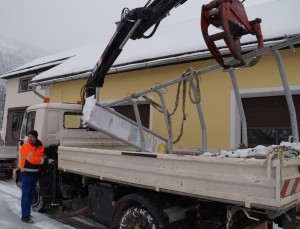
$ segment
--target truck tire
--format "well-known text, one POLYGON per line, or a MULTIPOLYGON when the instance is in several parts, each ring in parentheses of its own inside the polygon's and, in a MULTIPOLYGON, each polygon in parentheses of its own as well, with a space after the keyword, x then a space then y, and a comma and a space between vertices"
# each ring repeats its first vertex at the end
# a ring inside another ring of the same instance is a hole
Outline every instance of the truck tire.
POLYGON ((154 229, 158 228, 153 218, 149 212, 148 211, 148 210, 140 206, 133 206, 124 211, 120 218, 120 222, 119 229, 126 229, 128 228, 133 229, 137 227, 143 229, 147 229, 149 228, 154 229))
POLYGON ((294 208, 285 213, 277 219, 273 220, 278 224, 278 226, 283 228, 286 229, 291 229, 300 228, 300 224, 297 219, 296 214, 297 216, 296 209, 297 208, 294 208))
POLYGON ((130 194, 120 199, 116 206, 114 214, 111 225, 110 229, 132 229, 136 228, 145 229, 166 229, 168 225, 168 219, 162 209, 156 201, 150 197, 146 195, 138 194, 130 194))
POLYGON ((33 211, 37 212, 41 212, 46 209, 46 208, 43 196, 42 197, 41 191, 39 186, 39 182, 38 180, 36 187, 36 191, 35 196, 32 203, 32 207, 33 211))

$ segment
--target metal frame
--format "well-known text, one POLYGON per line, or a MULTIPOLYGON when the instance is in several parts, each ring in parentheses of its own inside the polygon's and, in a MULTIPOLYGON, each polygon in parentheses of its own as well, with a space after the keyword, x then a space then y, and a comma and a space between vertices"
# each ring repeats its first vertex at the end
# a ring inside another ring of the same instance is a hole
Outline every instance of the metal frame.
MULTIPOLYGON (((139 129, 139 136, 140 134, 142 144, 139 146, 129 141, 127 141, 114 134, 107 131, 98 126, 89 124, 89 126, 112 137, 113 138, 123 142, 141 151, 145 152, 145 142, 143 132, 146 132, 153 135, 154 136, 161 139, 163 141, 167 142, 168 140, 147 128, 143 126, 142 126, 140 117, 139 112, 134 109, 135 114, 137 118, 137 122, 136 122, 121 114, 109 108, 110 107, 99 102, 96 102, 95 105, 99 107, 112 114, 135 126, 139 129)), ((130 101, 130 99, 126 98, 122 101, 128 104, 128 101, 130 101)), ((134 106, 135 101, 132 100, 131 103, 134 106)))
MULTIPOLYGON (((136 103, 134 100, 149 93, 153 92, 158 94, 160 99, 166 126, 168 130, 168 152, 173 154, 173 136, 169 129, 168 111, 165 102, 164 95, 161 90, 175 84, 185 81, 189 81, 191 84, 194 97, 196 101, 200 99, 197 94, 195 84, 190 80, 190 76, 181 76, 175 79, 162 84, 156 85, 149 89, 133 94, 129 97, 112 102, 105 105, 98 102, 95 105, 105 108, 110 111, 109 107, 130 102, 133 106, 137 122, 131 121, 130 122, 138 127, 140 136, 142 141, 142 146, 138 148, 143 151, 145 150, 145 145, 143 133, 143 130, 153 134, 163 139, 164 138, 142 126, 136 103)), ((298 128, 295 109, 288 83, 282 60, 278 49, 280 49, 289 46, 293 48, 293 44, 300 42, 300 34, 290 38, 286 38, 286 41, 281 42, 274 45, 257 50, 243 55, 243 58, 251 58, 266 54, 271 51, 274 53, 277 62, 283 85, 285 94, 286 97, 291 118, 291 123, 294 142, 299 142, 298 128)), ((247 136, 247 123, 237 82, 234 69, 229 69, 229 71, 235 95, 240 116, 241 116, 242 134, 242 142, 246 147, 248 143, 247 136)), ((200 103, 197 103, 196 106, 202 130, 202 149, 205 153, 207 150, 207 138, 206 127, 202 110, 200 103)), ((198 76, 208 73, 221 68, 221 65, 213 65, 198 71, 194 71, 193 73, 198 76)), ((116 112, 112 112, 116 115, 128 121, 129 119, 122 115, 116 112)), ((235 59, 231 59, 226 63, 230 65, 238 61, 235 59)), ((130 144, 128 141, 124 143, 130 144)))
MULTIPOLYGON (((96 103, 97 106, 104 106, 108 108, 114 106, 122 104, 131 100, 134 104, 133 99, 135 99, 153 92, 158 94, 160 99, 162 109, 165 121, 166 127, 168 130, 168 142, 167 140, 168 153, 173 154, 173 136, 171 132, 169 127, 170 125, 168 117, 169 114, 164 97, 164 95, 161 91, 162 89, 175 84, 185 81, 190 81, 195 100, 200 100, 197 93, 195 83, 191 82, 189 76, 183 76, 185 77, 180 77, 174 80, 169 81, 165 83, 156 85, 156 86, 146 90, 136 93, 132 94, 130 98, 129 97, 119 100, 103 105, 99 103, 96 103)), ((202 110, 200 103, 197 103, 196 106, 201 126, 202 132, 202 149, 204 152, 207 151, 207 140, 206 127, 202 110)), ((136 125, 140 129, 146 130, 149 132, 153 132, 148 129, 140 126, 140 123, 131 121, 132 124, 136 125)), ((141 139, 142 139, 142 131, 139 131, 141 139)), ((136 111, 135 113, 136 116, 139 115, 136 111)), ((123 117, 119 113, 118 117, 123 117)), ((164 137, 155 134, 161 138, 164 137)), ((129 144, 129 142, 122 142, 129 144)), ((107 110, 110 111, 110 109, 107 110)), ((128 122, 127 118, 126 119, 128 122)))
POLYGON ((281 78, 288 106, 291 122, 292 131, 292 135, 295 142, 299 142, 299 136, 298 129, 297 118, 294 103, 292 97, 292 96, 285 71, 282 59, 278 49, 277 49, 272 50, 272 51, 275 57, 277 63, 281 78))

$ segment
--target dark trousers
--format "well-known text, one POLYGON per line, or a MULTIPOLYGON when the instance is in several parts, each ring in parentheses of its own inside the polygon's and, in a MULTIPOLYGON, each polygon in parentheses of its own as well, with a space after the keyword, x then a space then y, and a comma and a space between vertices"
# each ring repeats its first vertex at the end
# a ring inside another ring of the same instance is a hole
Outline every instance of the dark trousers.
POLYGON ((37 179, 38 179, 38 174, 34 175, 23 175, 22 173, 22 193, 21 202, 22 214, 22 218, 24 218, 29 217, 31 210, 31 206, 34 196, 35 196, 37 179))

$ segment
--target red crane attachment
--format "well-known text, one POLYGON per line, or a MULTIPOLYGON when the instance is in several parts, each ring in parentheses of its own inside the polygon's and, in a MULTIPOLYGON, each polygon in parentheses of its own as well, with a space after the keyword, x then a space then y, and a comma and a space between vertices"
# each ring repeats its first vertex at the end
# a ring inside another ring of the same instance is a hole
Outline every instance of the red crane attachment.
POLYGON ((250 61, 246 63, 241 54, 241 47, 240 38, 245 35, 250 34, 255 35, 257 39, 259 49, 264 47, 260 23, 262 19, 258 18, 249 22, 246 12, 244 8, 243 3, 238 0, 215 0, 207 4, 202 6, 201 21, 201 27, 203 36, 206 43, 209 49, 213 56, 221 66, 225 69, 240 67, 249 67, 254 65, 260 60, 260 56, 254 58, 250 61), (224 59, 216 45, 215 42, 222 39, 224 40, 231 54, 239 62, 232 64, 226 64, 224 59), (208 29, 211 24, 216 27, 224 31, 211 35, 208 34, 208 29))

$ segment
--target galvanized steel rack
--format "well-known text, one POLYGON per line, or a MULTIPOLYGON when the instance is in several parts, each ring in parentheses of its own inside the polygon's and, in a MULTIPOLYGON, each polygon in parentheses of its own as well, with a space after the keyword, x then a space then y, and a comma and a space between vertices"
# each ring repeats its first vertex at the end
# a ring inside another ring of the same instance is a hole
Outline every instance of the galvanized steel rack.
MULTIPOLYGON (((157 84, 153 87, 143 91, 129 95, 125 98, 106 104, 96 102, 96 106, 100 107, 137 127, 141 141, 141 144, 133 144, 129 141, 105 130, 96 127, 96 129, 103 132, 108 135, 134 147, 143 152, 146 152, 144 132, 150 133, 167 142, 167 152, 173 154, 173 135, 170 126, 169 112, 167 109, 163 91, 162 90, 172 85, 180 83, 184 81, 189 82, 192 90, 195 101, 200 101, 195 103, 202 131, 202 148, 203 152, 207 152, 207 134, 206 127, 199 96, 197 92, 197 84, 194 83, 194 78, 222 68, 220 65, 214 65, 197 71, 190 69, 183 75, 173 80, 161 84, 157 84), (168 137, 167 139, 142 126, 137 104, 135 100, 140 97, 142 97, 153 92, 159 95, 160 101, 160 107, 164 116, 166 127, 168 131, 168 137), (135 116, 137 121, 135 122, 120 114, 108 108, 118 105, 124 104, 124 103, 133 105, 135 116)), ((300 33, 294 36, 288 37, 285 40, 258 50, 253 51, 243 55, 244 59, 256 57, 272 52, 275 57, 280 74, 287 102, 290 115, 292 131, 292 136, 295 142, 299 142, 298 128, 296 114, 291 92, 289 86, 282 59, 278 49, 289 47, 294 51, 294 44, 300 43, 300 33)), ((242 132, 242 144, 248 146, 247 133, 247 124, 240 94, 235 74, 235 69, 228 69, 232 84, 241 120, 242 132)), ((236 62, 235 58, 225 62, 228 64, 232 64, 236 62)), ((99 94, 99 88, 97 88, 97 94, 99 94)), ((101 122, 101 118, 99 118, 99 122, 101 122)))

